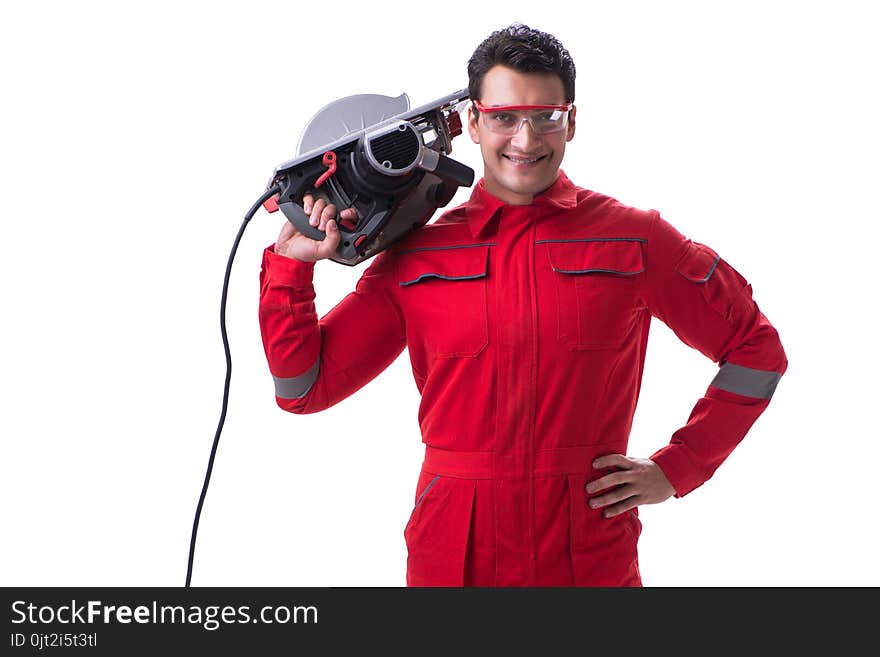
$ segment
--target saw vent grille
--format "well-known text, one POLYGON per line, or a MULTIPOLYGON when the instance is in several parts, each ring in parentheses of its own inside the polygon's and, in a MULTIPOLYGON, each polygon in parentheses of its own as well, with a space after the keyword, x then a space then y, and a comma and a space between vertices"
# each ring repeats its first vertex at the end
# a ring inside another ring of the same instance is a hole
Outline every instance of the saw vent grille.
POLYGON ((390 169, 395 170, 405 169, 413 165, 416 161, 420 152, 420 139, 414 130, 408 128, 383 135, 370 141, 370 148, 375 159, 381 164, 387 161, 391 163, 390 169))

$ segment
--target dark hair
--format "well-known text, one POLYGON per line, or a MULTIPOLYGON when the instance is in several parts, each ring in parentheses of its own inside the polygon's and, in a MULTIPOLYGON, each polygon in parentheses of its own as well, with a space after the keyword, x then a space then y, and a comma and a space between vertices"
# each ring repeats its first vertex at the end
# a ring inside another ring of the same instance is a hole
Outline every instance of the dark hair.
POLYGON ((525 73, 553 73, 558 75, 563 83, 567 102, 573 102, 575 94, 575 65, 569 53, 557 38, 550 34, 533 29, 520 23, 514 23, 504 29, 494 32, 479 45, 468 62, 468 73, 469 79, 468 90, 471 100, 480 100, 482 82, 486 73, 495 65, 503 65, 525 73))

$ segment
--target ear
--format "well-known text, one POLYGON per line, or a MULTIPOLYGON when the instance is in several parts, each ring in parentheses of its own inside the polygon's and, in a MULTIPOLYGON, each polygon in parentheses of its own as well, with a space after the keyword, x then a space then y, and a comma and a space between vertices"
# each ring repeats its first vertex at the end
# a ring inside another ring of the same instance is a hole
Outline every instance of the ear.
POLYGON ((577 109, 574 105, 571 110, 571 114, 569 118, 569 124, 568 124, 566 140, 568 142, 572 140, 574 136, 576 127, 576 113, 577 109))
POLYGON ((478 118, 475 113, 472 104, 468 109, 468 131, 472 141, 476 144, 480 143, 478 130, 477 125, 477 120, 478 118))

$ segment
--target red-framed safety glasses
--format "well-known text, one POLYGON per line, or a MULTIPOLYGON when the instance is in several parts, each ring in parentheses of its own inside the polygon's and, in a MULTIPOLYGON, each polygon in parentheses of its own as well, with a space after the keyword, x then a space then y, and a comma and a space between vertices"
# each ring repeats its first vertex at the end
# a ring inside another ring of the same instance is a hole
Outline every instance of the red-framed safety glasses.
POLYGON ((570 103, 559 105, 527 105, 485 106, 474 99, 473 104, 478 111, 485 116, 485 124, 490 131, 501 134, 510 135, 516 134, 524 122, 529 122, 534 133, 542 135, 558 132, 566 129, 568 125, 568 116, 574 104, 570 103))

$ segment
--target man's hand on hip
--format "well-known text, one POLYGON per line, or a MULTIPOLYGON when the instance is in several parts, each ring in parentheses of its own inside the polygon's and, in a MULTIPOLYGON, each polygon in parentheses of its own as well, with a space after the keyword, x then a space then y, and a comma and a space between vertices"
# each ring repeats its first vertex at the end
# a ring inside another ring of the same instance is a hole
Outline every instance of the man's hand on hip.
POLYGON ((617 471, 605 475, 587 484, 586 489, 587 494, 602 493, 591 498, 589 503, 592 508, 608 507, 603 511, 604 517, 610 517, 629 510, 643 504, 652 504, 664 501, 675 494, 675 490, 659 466, 653 460, 629 457, 619 454, 610 454, 594 459, 593 467, 598 469, 616 467, 617 471))

